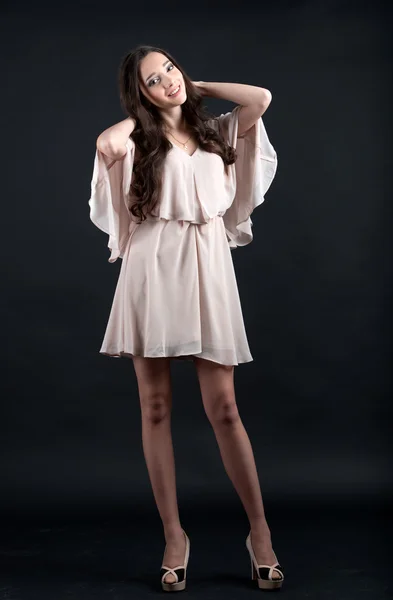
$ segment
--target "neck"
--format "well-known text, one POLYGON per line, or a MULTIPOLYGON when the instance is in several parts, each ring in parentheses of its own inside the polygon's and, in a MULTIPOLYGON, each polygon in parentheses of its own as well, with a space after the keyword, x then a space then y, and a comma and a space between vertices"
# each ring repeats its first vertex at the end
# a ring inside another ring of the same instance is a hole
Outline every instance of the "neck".
POLYGON ((171 108, 165 111, 160 111, 164 121, 164 126, 170 131, 182 131, 185 127, 185 123, 182 111, 180 106, 171 108))

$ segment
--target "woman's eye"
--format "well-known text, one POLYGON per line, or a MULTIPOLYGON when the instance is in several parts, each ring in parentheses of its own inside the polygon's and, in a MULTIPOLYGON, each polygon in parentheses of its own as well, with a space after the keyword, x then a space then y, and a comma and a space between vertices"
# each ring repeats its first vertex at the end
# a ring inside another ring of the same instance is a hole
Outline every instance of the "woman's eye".
MULTIPOLYGON (((148 86, 150 87, 154 84, 157 79, 157 77, 156 77, 149 81, 148 86)), ((167 67, 167 71, 170 70, 174 69, 174 65, 173 64, 169 64, 167 67)))

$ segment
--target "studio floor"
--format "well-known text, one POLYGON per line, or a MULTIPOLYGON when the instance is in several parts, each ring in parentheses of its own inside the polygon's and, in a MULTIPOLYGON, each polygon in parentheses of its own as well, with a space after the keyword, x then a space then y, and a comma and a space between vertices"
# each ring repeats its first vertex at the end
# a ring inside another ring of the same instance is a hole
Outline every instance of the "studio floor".
MULTIPOLYGON (((151 598, 168 593, 161 590, 159 574, 165 542, 158 514, 136 514, 135 510, 123 511, 111 517, 97 515, 68 517, 63 519, 43 515, 28 519, 8 518, 2 525, 0 548, 0 600, 26 600, 105 599, 122 600, 151 598)), ((285 573, 284 586, 277 593, 290 599, 333 600, 381 600, 393 597, 391 566, 388 539, 392 536, 391 517, 386 509, 374 506, 324 505, 314 503, 295 508, 272 506, 266 512, 272 533, 273 547, 285 573)), ((247 523, 238 505, 223 512, 216 508, 200 506, 196 504, 183 513, 182 524, 191 542, 186 591, 178 592, 189 598, 240 600, 268 593, 260 590, 250 576, 250 563, 244 540, 248 533, 247 523)))

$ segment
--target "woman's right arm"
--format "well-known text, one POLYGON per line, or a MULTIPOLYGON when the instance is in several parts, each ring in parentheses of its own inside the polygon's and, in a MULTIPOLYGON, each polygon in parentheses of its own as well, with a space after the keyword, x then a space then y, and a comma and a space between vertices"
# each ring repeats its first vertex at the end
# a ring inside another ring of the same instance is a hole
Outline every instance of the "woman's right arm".
POLYGON ((110 127, 104 131, 98 136, 96 144, 97 148, 105 155, 114 160, 120 160, 126 156, 126 142, 135 127, 135 119, 129 117, 124 120, 110 127))

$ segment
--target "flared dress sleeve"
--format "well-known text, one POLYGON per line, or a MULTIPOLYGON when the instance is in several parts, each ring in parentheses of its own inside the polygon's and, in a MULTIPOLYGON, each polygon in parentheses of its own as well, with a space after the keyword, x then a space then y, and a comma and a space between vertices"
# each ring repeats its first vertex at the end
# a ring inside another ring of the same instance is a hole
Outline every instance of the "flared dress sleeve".
POLYGON ((90 219, 98 228, 109 235, 108 246, 111 252, 108 262, 115 262, 119 257, 123 258, 124 249, 131 233, 137 226, 136 222, 132 220, 127 204, 127 199, 130 187, 135 153, 135 142, 129 137, 126 143, 126 156, 120 160, 113 160, 104 155, 97 147, 94 161, 93 174, 91 182, 91 196, 88 203, 90 207, 90 219))
POLYGON ((234 200, 223 216, 226 231, 230 248, 249 244, 253 240, 252 227, 253 223, 250 216, 254 209, 264 201, 264 197, 270 186, 276 173, 278 161, 276 152, 269 140, 262 117, 240 138, 237 137, 238 129, 238 117, 241 106, 236 106, 233 111, 221 115, 215 119, 219 131, 224 138, 237 151, 237 161, 229 167, 229 176, 233 178, 235 193, 234 200))

